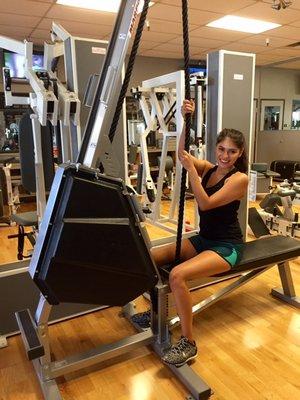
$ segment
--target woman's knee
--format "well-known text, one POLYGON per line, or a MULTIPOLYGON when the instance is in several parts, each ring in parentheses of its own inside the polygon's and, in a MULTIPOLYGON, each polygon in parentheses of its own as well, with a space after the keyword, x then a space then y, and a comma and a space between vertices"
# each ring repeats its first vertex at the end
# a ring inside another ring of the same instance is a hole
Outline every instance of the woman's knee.
POLYGON ((172 290, 181 287, 184 283, 185 285, 185 280, 180 268, 176 267, 172 269, 169 275, 169 283, 172 290))

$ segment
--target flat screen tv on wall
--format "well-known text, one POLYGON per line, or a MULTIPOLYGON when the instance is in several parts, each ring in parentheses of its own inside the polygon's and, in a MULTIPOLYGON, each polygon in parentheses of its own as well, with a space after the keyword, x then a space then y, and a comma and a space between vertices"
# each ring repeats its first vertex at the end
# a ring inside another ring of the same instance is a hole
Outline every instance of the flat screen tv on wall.
MULTIPOLYGON (((9 68, 11 73, 11 77, 16 78, 24 78, 25 76, 24 67, 25 57, 22 55, 4 50, 3 53, 4 62, 3 63, 4 67, 5 67, 9 68)), ((33 69, 36 70, 42 70, 43 68, 44 57, 43 54, 39 53, 35 53, 34 52, 32 62, 33 60, 33 69)))

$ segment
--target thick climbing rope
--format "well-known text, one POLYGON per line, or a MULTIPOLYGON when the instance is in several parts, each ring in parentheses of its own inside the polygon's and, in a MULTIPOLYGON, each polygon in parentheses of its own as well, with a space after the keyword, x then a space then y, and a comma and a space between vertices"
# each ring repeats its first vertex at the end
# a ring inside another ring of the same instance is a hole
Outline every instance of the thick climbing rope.
POLYGON ((133 44, 131 52, 129 58, 124 79, 113 118, 109 134, 109 138, 112 143, 113 141, 119 120, 120 115, 122 108, 124 99, 126 95, 134 64, 140 40, 142 35, 143 29, 146 19, 149 6, 149 0, 145 0, 144 3, 143 10, 142 10, 138 25, 133 44))
MULTIPOLYGON (((184 58, 185 85, 185 98, 190 100, 190 84, 188 67, 189 63, 189 37, 188 26, 189 28, 188 19, 188 0, 182 0, 182 14, 183 36, 184 58)), ((175 260, 174 262, 176 266, 180 261, 181 246, 183 225, 186 182, 187 172, 185 168, 182 168, 180 195, 179 205, 178 212, 178 217, 177 234, 176 243, 175 260)), ((185 114, 185 143, 184 147, 186 151, 189 151, 190 138, 191 118, 191 114, 185 114)))

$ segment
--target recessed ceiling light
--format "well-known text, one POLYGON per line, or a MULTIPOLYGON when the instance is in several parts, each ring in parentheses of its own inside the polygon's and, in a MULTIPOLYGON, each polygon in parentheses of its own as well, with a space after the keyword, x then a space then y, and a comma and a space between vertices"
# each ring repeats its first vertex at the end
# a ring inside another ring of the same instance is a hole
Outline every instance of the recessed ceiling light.
POLYGON ((255 19, 252 19, 235 16, 227 15, 206 25, 206 26, 211 27, 220 28, 237 31, 251 33, 261 33, 268 30, 276 28, 282 26, 279 24, 273 23, 255 19))
MULTIPOLYGON (((57 0, 57 4, 88 9, 102 11, 110 12, 114 13, 118 12, 119 7, 121 2, 121 0, 57 0)), ((139 6, 138 8, 138 12, 141 12, 143 7, 143 1, 141 1, 139 6)), ((155 3, 150 1, 149 6, 151 6, 155 3)))

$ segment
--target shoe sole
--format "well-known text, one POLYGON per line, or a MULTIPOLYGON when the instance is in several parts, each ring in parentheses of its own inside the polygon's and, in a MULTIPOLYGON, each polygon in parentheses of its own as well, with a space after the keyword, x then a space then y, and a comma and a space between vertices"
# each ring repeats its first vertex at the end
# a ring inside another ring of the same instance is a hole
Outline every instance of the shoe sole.
POLYGON ((164 363, 168 365, 172 365, 178 367, 180 367, 192 360, 196 358, 197 356, 197 354, 194 354, 196 355, 190 357, 185 361, 181 363, 177 364, 173 364, 168 362, 164 360, 163 361, 164 363))

